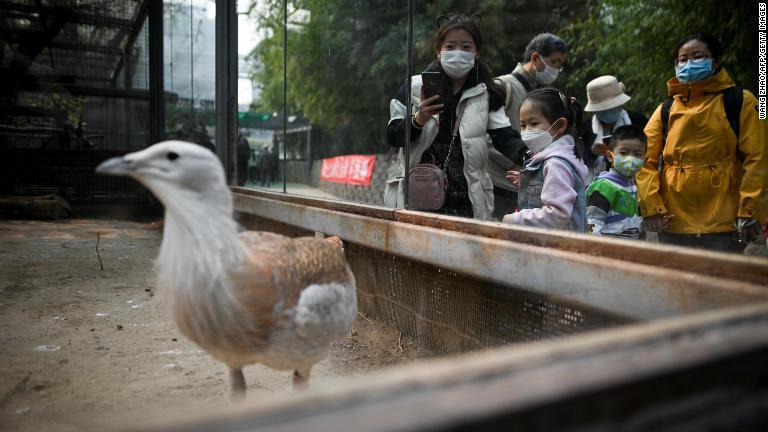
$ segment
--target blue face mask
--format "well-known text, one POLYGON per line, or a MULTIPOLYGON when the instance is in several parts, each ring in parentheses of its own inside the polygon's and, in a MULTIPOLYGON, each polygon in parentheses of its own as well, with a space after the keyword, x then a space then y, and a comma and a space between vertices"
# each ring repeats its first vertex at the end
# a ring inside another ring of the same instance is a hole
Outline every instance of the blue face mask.
POLYGON ((675 67, 676 76, 681 83, 688 83, 705 79, 712 75, 712 59, 704 59, 695 62, 689 59, 684 65, 675 67))
POLYGON ((606 124, 612 124, 616 122, 621 117, 623 110, 622 106, 616 108, 604 111, 596 112, 595 115, 601 123, 606 124))

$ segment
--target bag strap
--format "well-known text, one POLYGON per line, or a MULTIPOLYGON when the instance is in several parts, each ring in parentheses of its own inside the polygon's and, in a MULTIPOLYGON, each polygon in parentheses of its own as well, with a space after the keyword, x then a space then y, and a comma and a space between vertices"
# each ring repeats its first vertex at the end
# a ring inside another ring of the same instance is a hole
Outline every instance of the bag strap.
POLYGON ((579 176, 575 169, 574 165, 568 160, 562 157, 556 156, 552 156, 545 160, 541 167, 548 162, 553 159, 557 159, 565 164, 567 168, 571 173, 575 179, 574 183, 578 183, 573 186, 580 186, 585 187, 584 183, 579 176))
POLYGON ((659 159, 658 168, 660 172, 663 167, 663 155, 667 140, 669 119, 671 106, 674 101, 674 97, 670 96, 665 99, 661 106, 662 137, 661 147, 659 153, 659 159))
POLYGON ((726 89, 722 92, 725 112, 731 128, 734 132, 738 141, 740 134, 740 115, 743 102, 743 89, 738 86, 733 86, 726 89))
POLYGON ((511 103, 512 95, 511 96, 512 89, 511 80, 505 80, 501 78, 496 78, 495 81, 501 86, 505 89, 505 100, 504 104, 505 108, 509 107, 510 101, 511 103))
POLYGON ((443 172, 447 173, 447 165, 450 158, 453 147, 457 137, 460 124, 464 113, 466 108, 466 102, 462 103, 460 102, 458 107, 458 111, 457 116, 455 122, 453 126, 452 135, 451 141, 450 141, 448 153, 445 160, 443 164, 443 172))
POLYGON ((533 89, 529 82, 528 81, 523 75, 518 72, 513 72, 512 74, 525 89, 529 94, 533 89))

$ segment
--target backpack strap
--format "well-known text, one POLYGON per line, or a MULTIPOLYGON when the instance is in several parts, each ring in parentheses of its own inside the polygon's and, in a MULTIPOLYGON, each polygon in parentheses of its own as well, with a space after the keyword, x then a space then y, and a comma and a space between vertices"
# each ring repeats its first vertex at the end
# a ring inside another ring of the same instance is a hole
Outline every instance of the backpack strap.
POLYGON ((726 89, 722 92, 725 112, 731 128, 734 132, 738 141, 740 134, 740 115, 743 102, 743 89, 738 86, 733 86, 726 89))
POLYGON ((664 100, 661 106, 662 137, 661 153, 663 153, 664 148, 665 148, 668 131, 669 118, 670 114, 670 109, 674 99, 670 96, 664 100))
MULTIPOLYGON (((511 94, 512 87, 511 84, 511 80, 507 79, 503 79, 503 77, 499 77, 494 80, 501 86, 505 89, 505 101, 504 106, 505 108, 509 107, 511 100, 512 95, 511 94)), ((509 76, 508 74, 504 76, 509 76)))
POLYGON ((662 171, 663 167, 663 155, 667 140, 670 111, 671 106, 674 100, 673 96, 669 96, 669 97, 665 99, 661 106, 662 137, 661 148, 659 152, 658 171, 662 171))
POLYGON ((505 104, 505 108, 509 108, 512 98, 512 86, 511 82, 508 81, 504 83, 506 92, 505 104))
POLYGON ((521 85, 525 88, 526 92, 530 93, 533 89, 529 82, 528 81, 523 75, 518 72, 513 72, 512 75, 519 81, 521 85))
POLYGON ((568 160, 562 157, 556 156, 552 156, 544 161, 544 164, 542 166, 547 162, 553 159, 556 159, 564 163, 573 176, 575 180, 574 185, 576 187, 581 186, 584 190, 586 187, 576 171, 576 170, 572 163, 568 160))

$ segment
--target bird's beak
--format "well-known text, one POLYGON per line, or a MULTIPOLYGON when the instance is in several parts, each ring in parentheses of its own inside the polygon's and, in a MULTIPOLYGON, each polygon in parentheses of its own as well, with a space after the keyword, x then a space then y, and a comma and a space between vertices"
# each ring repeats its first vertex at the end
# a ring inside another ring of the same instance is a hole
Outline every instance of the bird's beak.
POLYGON ((122 156, 120 157, 116 157, 106 160, 96 167, 96 172, 100 174, 114 175, 118 176, 127 175, 135 171, 136 167, 134 162, 122 156))

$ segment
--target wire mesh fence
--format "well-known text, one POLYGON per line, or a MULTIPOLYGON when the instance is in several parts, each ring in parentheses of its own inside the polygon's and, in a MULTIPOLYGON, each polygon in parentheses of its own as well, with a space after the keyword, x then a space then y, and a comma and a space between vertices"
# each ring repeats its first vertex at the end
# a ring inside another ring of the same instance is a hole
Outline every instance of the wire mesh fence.
POLYGON ((434 266, 402 258, 353 243, 345 243, 346 255, 357 281, 359 308, 363 313, 394 326, 415 340, 419 347, 438 354, 449 354, 568 336, 582 332, 607 328, 633 322, 630 319, 586 306, 575 304, 508 286, 497 285, 434 266))

